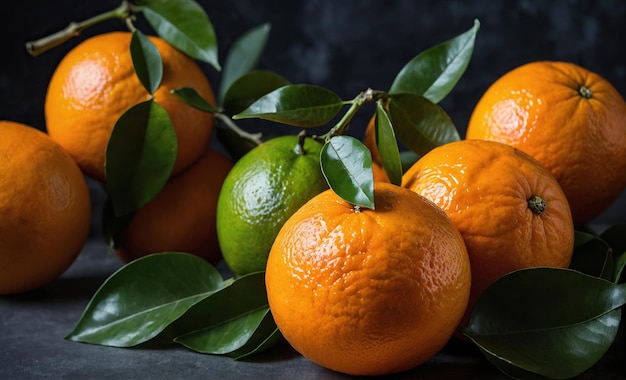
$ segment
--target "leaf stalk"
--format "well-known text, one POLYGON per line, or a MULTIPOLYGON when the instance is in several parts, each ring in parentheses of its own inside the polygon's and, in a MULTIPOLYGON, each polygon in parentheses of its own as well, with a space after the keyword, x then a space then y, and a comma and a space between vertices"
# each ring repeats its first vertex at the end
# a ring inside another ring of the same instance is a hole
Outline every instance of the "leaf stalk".
POLYGON ((129 1, 125 0, 116 8, 92 17, 83 21, 77 22, 71 22, 68 26, 61 30, 45 37, 32 41, 26 42, 25 47, 28 53, 32 56, 37 56, 65 42, 74 37, 78 36, 86 29, 98 23, 112 19, 123 19, 132 31, 134 27, 132 25, 133 15, 139 8, 132 5, 129 1))
POLYGON ((213 114, 216 119, 224 124, 242 138, 252 141, 254 144, 258 145, 262 144, 262 133, 256 133, 252 134, 247 132, 242 129, 235 123, 232 120, 229 116, 220 112, 217 112, 213 114))
POLYGON ((326 133, 320 136, 322 140, 327 141, 335 135, 341 135, 348 126, 350 121, 361 107, 366 103, 370 102, 374 102, 380 99, 386 99, 389 95, 385 92, 368 88, 368 89, 360 93, 352 100, 347 102, 350 106, 350 107, 338 122, 326 133))

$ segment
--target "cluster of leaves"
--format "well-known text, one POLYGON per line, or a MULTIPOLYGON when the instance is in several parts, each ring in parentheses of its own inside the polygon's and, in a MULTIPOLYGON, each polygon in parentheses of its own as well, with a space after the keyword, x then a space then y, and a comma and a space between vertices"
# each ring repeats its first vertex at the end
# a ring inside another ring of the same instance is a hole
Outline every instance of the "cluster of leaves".
MULTIPOLYGON (((325 125, 336 119, 345 105, 348 109, 322 138, 325 144, 320 157, 323 171, 332 189, 347 201, 360 207, 374 208, 371 152, 359 141, 345 133, 353 116, 365 102, 376 102, 376 139, 382 162, 392 183, 399 184, 403 172, 398 140, 418 156, 439 145, 460 139, 456 128, 438 103, 452 90, 469 63, 479 25, 478 20, 469 31, 425 51, 408 62, 397 75, 388 91, 367 90, 347 102, 328 89, 306 84, 292 84, 276 73, 255 69, 271 28, 266 24, 250 30, 234 42, 225 62, 216 105, 210 104, 191 88, 181 88, 174 92, 192 106, 215 115, 220 141, 237 156, 243 154, 260 141, 238 129, 233 120, 256 118, 306 128, 325 125)), ((499 279, 479 300, 463 333, 477 345, 489 361, 511 377, 526 378, 541 376, 560 378, 573 377, 596 364, 615 339, 626 297, 626 285, 620 281, 626 261, 626 246, 620 239, 626 231, 626 225, 615 226, 599 236, 577 231, 576 253, 570 269, 533 268, 514 272, 499 279)), ((244 357, 270 347, 281 338, 269 311, 262 272, 223 281, 216 269, 199 258, 183 253, 159 253, 134 261, 113 274, 94 295, 68 340, 123 347, 181 344, 199 352, 244 357)), ((170 174, 176 154, 175 135, 168 115, 152 98, 129 109, 116 123, 107 150, 107 188, 110 198, 105 211, 105 223, 113 240, 123 221, 160 191, 170 174)), ((191 56, 219 69, 215 34, 207 14, 192 0, 140 0, 123 3, 123 11, 142 12, 157 34, 191 56)), ((137 74, 148 93, 153 94, 161 83, 162 69, 159 53, 147 37, 135 29, 130 49, 137 74)))
POLYGON ((601 359, 614 342, 621 322, 621 309, 626 303, 626 285, 623 274, 626 263, 626 224, 618 224, 609 228, 600 235, 577 231, 574 255, 569 269, 533 268, 516 271, 502 277, 483 293, 474 308, 468 325, 462 332, 477 345, 488 360, 506 374, 514 378, 534 378, 538 375, 550 378, 569 378, 577 376, 590 368, 601 359))
POLYGON ((159 253, 139 259, 124 266, 107 279, 90 301, 76 327, 66 338, 75 341, 119 347, 152 346, 166 346, 176 342, 200 353, 229 355, 239 359, 272 346, 282 338, 269 311, 262 272, 249 274, 235 279, 223 280, 217 269, 199 257, 184 253, 159 253))

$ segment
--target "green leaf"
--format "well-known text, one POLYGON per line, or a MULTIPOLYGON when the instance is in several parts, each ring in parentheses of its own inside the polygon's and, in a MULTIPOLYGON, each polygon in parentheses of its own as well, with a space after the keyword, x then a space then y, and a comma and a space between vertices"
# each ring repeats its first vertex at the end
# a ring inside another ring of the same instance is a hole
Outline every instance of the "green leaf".
POLYGON ((399 151, 396 138, 392 124, 388 114, 381 102, 377 102, 377 108, 375 126, 376 143, 382 162, 384 168, 391 183, 396 185, 400 185, 402 181, 402 168, 399 151))
POLYGON ((127 214, 120 217, 117 217, 114 212, 112 202, 110 197, 107 197, 102 208, 102 232, 103 238, 109 249, 113 250, 117 248, 123 239, 128 226, 132 220, 134 213, 127 214))
POLYGON ((69 340, 118 347, 130 347, 146 342, 155 337, 181 316, 193 305, 222 288, 224 284, 218 271, 206 261, 196 256, 183 253, 156 253, 133 261, 118 270, 106 280, 93 296, 76 326, 65 338, 69 340))
POLYGON ((531 268, 513 272, 502 277, 483 293, 472 312, 468 325, 463 332, 483 350, 510 366, 551 378, 568 378, 576 376, 593 366, 604 354, 615 339, 621 318, 620 308, 626 303, 626 285, 617 285, 605 280, 568 269, 544 268, 531 268))
MULTIPOLYGON (((548 378, 563 379, 572 378, 590 368, 602 357, 608 348, 614 340, 621 317, 621 309, 615 309, 595 319, 581 325, 581 329, 587 330, 586 339, 596 340, 592 343, 602 348, 591 357, 585 357, 585 362, 579 362, 577 367, 563 368, 570 363, 560 363, 556 365, 550 360, 559 360, 566 356, 566 360, 577 361, 577 355, 549 355, 548 348, 543 352, 539 351, 530 358, 520 358, 512 363, 510 358, 503 358, 480 347, 480 350, 490 362, 508 376, 517 379, 544 379, 548 378), (526 360, 541 361, 540 365, 536 363, 530 366, 531 371, 518 364, 526 360), (532 372, 532 368, 539 366, 544 370, 532 372), (606 335, 606 330, 610 330, 610 334, 606 335), (549 367, 558 367, 553 370, 549 367)), ((537 347, 544 343, 549 347, 556 347, 558 339, 563 339, 563 344, 569 341, 578 339, 574 331, 566 338, 560 338, 567 334, 548 330, 548 332, 539 334, 534 338, 530 333, 527 340, 536 339, 532 344, 537 347)), ((562 351, 572 350, 576 351, 579 346, 569 347, 560 346, 562 351)), ((515 344, 515 340, 510 343, 515 344)), ((522 352, 520 356, 526 354, 522 352)))
POLYGON ((412 151, 408 150, 405 150, 400 152, 400 157, 402 165, 402 171, 405 172, 414 164, 415 164, 420 157, 418 154, 412 151))
POLYGON ((231 47, 225 62, 218 95, 219 103, 223 104, 224 97, 227 91, 233 82, 252 69, 256 66, 265 47, 269 34, 271 28, 269 23, 265 23, 248 31, 234 42, 231 47))
POLYGON ((179 343, 195 351, 207 354, 227 354, 243 347, 249 340, 252 336, 265 316, 269 312, 269 308, 265 307, 234 318, 222 324, 181 336, 176 338, 175 342, 179 343))
POLYGON ((157 195, 169 178, 176 159, 177 149, 177 136, 166 110, 152 100, 150 100, 131 107, 119 118, 114 127, 107 146, 105 169, 107 191, 112 200, 115 213, 118 217, 131 213, 144 205, 157 195))
POLYGON ((159 52, 155 45, 139 30, 135 30, 132 35, 130 46, 130 50, 134 68, 137 76, 144 87, 151 95, 155 93, 161 82, 163 73, 163 67, 161 57, 159 52))
POLYGON ((570 269, 576 270, 589 275, 605 279, 609 281, 613 281, 614 271, 614 265, 611 247, 603 240, 600 237, 577 231, 576 234, 575 246, 570 265, 570 269))
POLYGON ((188 87, 183 87, 170 91, 175 95, 182 99, 186 103, 191 106, 197 109, 210 113, 216 113, 220 111, 203 98, 194 88, 188 87))
POLYGON ((597 235, 593 234, 594 233, 579 230, 575 230, 575 239, 574 246, 575 248, 583 245, 587 243, 592 240, 597 238, 597 235))
POLYGON ((615 264, 614 268, 614 272, 612 280, 617 283, 620 283, 626 266, 626 223, 620 223, 609 227, 600 236, 611 248, 615 264))
POLYGON ((233 119, 258 118, 301 127, 311 127, 323 125, 329 121, 336 115, 343 105, 343 101, 333 91, 314 85, 298 84, 300 85, 287 85, 279 88, 265 95, 256 101, 243 111, 233 116, 233 119))
POLYGON ((221 69, 218 59, 218 49, 217 40, 213 26, 208 16, 202 7, 196 2, 192 0, 141 0, 141 9, 146 19, 159 36, 193 58, 209 63, 217 70, 221 69))
POLYGON ((394 129, 400 141, 409 149, 422 156, 432 149, 446 143, 459 140, 460 136, 454 124, 442 108, 422 96, 407 93, 393 95, 389 103, 389 110, 394 129))
POLYGON ((244 358, 263 351, 272 347, 281 341, 283 337, 276 325, 270 310, 268 309, 263 318, 254 332, 244 346, 228 354, 236 360, 244 358))
POLYGON ((322 172, 330 187, 336 194, 347 202, 357 206, 374 209, 374 185, 371 153, 367 147, 357 139, 351 136, 341 135, 330 138, 322 147, 320 159, 322 172))
POLYGON ((253 70, 243 75, 234 81, 228 88, 223 98, 222 104, 226 114, 230 115, 234 115, 243 111, 261 97, 279 88, 291 84, 285 78, 273 72, 265 70, 253 70))
POLYGON ((441 44, 435 46, 419 54, 405 65, 395 78, 389 92, 390 94, 405 93, 410 93, 423 96, 435 103, 441 101, 454 87, 465 71, 470 61, 473 51, 476 35, 480 26, 479 20, 475 20, 472 28, 466 32, 441 44))
POLYGON ((247 354, 260 349, 260 345, 273 335, 276 328, 272 318, 268 321, 267 315, 269 310, 265 289, 264 272, 255 272, 235 279, 232 283, 198 303, 191 308, 171 326, 170 330, 177 335, 174 341, 198 352, 210 354, 223 354, 232 353, 236 356, 247 354))

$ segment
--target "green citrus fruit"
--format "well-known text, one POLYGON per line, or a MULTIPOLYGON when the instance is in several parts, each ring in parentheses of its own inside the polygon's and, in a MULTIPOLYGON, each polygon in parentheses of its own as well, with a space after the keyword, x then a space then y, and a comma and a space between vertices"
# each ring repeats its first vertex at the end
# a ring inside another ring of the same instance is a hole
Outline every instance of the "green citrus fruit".
POLYGON ((217 227, 218 239, 224 260, 236 276, 258 271, 264 271, 269 253, 276 236, 286 220, 308 200, 329 188, 321 171, 319 158, 322 144, 311 138, 305 138, 301 146, 295 134, 273 138, 249 151, 235 164, 224 181, 218 201, 217 212, 217 227))

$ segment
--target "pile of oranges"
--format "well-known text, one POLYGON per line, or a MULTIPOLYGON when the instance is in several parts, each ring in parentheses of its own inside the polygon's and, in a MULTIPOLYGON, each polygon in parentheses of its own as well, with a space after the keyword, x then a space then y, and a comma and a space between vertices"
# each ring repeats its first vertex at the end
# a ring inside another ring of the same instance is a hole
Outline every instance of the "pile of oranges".
MULTIPOLYGON (((419 159, 403 176, 401 185, 391 184, 382 167, 373 136, 374 123, 367 128, 366 143, 373 152, 375 175, 375 210, 356 207, 329 191, 319 169, 319 145, 312 140, 299 145, 285 139, 275 144, 285 151, 254 149, 240 160, 248 167, 237 167, 228 157, 210 147, 213 133, 213 116, 190 107, 170 92, 173 88, 192 87, 209 102, 215 103, 211 86, 195 62, 159 38, 150 37, 163 58, 163 82, 153 98, 168 111, 177 134, 178 152, 172 176, 159 194, 133 214, 115 251, 124 263, 155 252, 185 251, 217 264, 226 241, 234 253, 224 256, 236 275, 265 269, 269 307, 283 336, 300 354, 325 367, 348 374, 377 375, 401 372, 432 358, 466 322, 480 294, 500 276, 517 269, 540 266, 568 268, 572 256, 575 227, 583 226, 609 207, 626 187, 626 102, 605 79, 574 64, 558 62, 534 62, 515 69, 495 81, 478 103, 468 124, 466 139, 437 147, 419 159), (274 193, 232 190, 248 180, 257 187, 283 189, 274 193), (260 214, 264 221, 245 219, 260 214), (313 155, 303 156, 302 147, 313 155)), ((91 214, 90 197, 84 175, 105 186, 105 149, 114 124, 126 109, 149 98, 134 74, 129 48, 131 33, 114 32, 87 39, 62 59, 49 84, 45 105, 47 134, 17 123, 0 121, 0 166, 4 174, 0 186, 0 295, 29 291, 52 281, 68 268, 80 252, 88 236, 91 214)))

